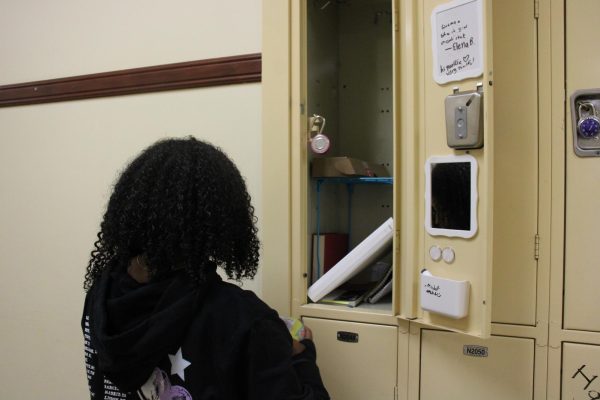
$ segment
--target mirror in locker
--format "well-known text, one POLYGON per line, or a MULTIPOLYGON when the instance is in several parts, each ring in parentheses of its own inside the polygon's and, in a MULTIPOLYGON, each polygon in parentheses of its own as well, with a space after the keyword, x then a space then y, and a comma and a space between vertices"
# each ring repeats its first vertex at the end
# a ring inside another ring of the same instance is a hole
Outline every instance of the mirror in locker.
MULTIPOLYGON (((393 55, 392 2, 388 0, 355 0, 333 1, 310 0, 305 2, 304 52, 306 104, 309 144, 304 165, 308 205, 306 227, 306 257, 308 301, 319 302, 326 294, 328 304, 341 304, 361 307, 360 303, 366 304, 366 292, 385 279, 390 283, 392 267, 391 242, 393 203, 393 178, 391 174, 394 162, 393 113, 393 55), (364 242, 382 226, 387 226, 383 246, 357 265, 356 254, 361 244, 365 248, 364 242), (344 260, 355 267, 352 273, 331 279, 335 266, 344 260), (315 142, 326 135, 328 143, 327 151, 315 150, 315 142), (329 273, 327 286, 318 280, 329 273)), ((392 297, 389 293, 377 300, 375 307, 392 313, 392 297)))

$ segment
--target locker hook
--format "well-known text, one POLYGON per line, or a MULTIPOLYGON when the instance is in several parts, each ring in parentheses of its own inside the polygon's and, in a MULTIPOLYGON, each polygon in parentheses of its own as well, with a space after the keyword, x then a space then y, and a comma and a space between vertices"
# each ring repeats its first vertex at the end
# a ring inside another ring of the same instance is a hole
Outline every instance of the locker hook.
POLYGON ((313 114, 313 115, 310 119, 310 125, 311 139, 315 132, 318 134, 322 134, 323 131, 325 126, 326 121, 325 118, 319 115, 315 114, 313 114))

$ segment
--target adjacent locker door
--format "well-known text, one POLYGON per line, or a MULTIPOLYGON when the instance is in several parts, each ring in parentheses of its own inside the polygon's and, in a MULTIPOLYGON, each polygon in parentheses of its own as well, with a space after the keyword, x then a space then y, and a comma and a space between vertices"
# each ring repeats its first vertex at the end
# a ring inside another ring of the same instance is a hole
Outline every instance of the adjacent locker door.
MULTIPOLYGON (((394 399, 396 389, 398 345, 398 327, 303 317, 303 322, 312 330, 317 348, 317 363, 320 369, 323 380, 332 400, 390 400, 394 399)), ((404 343, 409 339, 405 329, 401 336, 404 343)))
POLYGON ((493 290, 492 322, 536 326, 537 264, 535 249, 538 226, 538 139, 538 93, 537 22, 531 2, 520 0, 502 0, 493 3, 494 87, 494 187, 493 290))
MULTIPOLYGON (((566 4, 566 116, 566 173, 565 226, 564 319, 563 324, 565 329, 593 331, 600 331, 600 315, 597 311, 597 307, 600 302, 600 292, 597 285, 600 280, 600 269, 598 265, 598 235, 600 227, 600 213, 596 204, 600 195, 600 158, 595 156, 589 157, 580 157, 575 154, 573 146, 573 130, 571 114, 579 110, 571 110, 569 99, 575 91, 600 88, 600 54, 597 50, 600 27, 597 22, 600 11, 600 2, 593 0, 568 0, 566 4)), ((600 92, 594 98, 600 99, 600 92)))
POLYGON ((578 343, 563 343, 562 348, 562 399, 600 399, 600 381, 598 377, 600 374, 600 346, 578 343))
POLYGON ((533 395, 535 339, 495 336, 484 340, 454 333, 423 329, 421 333, 420 396, 420 400, 452 399, 469 400, 531 400, 533 395))

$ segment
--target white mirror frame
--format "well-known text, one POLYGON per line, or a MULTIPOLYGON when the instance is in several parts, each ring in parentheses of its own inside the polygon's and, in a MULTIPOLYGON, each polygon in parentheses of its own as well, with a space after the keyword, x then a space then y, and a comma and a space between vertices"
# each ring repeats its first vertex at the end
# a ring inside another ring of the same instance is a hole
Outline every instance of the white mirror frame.
POLYGON ((474 236, 478 230, 477 217, 477 211, 478 193, 477 184, 478 166, 477 161, 472 155, 449 155, 447 156, 432 156, 428 158, 425 164, 425 228, 428 233, 433 236, 442 236, 453 237, 470 238, 474 236), (432 165, 443 163, 464 163, 466 162, 470 163, 471 178, 470 211, 471 220, 470 223, 470 230, 458 230, 434 228, 431 223, 431 171, 432 165))

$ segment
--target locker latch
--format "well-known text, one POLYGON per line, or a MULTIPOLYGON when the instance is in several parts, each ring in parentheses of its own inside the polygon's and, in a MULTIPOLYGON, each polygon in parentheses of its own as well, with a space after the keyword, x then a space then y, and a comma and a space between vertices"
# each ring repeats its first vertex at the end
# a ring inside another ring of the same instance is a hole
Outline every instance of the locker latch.
POLYGON ((338 331, 337 334, 337 339, 340 341, 352 343, 357 343, 359 339, 359 337, 358 333, 343 331, 338 331))
POLYGON ((574 151, 580 157, 600 157, 600 119, 598 113, 600 110, 600 89, 584 89, 573 92, 570 101, 572 120, 573 143, 574 151))
POLYGON ((459 149, 468 149, 481 148, 483 145, 483 125, 482 121, 483 95, 483 84, 478 84, 476 90, 471 91, 459 92, 458 88, 454 88, 453 94, 446 97, 445 102, 446 129, 447 137, 447 143, 449 147, 459 149))

